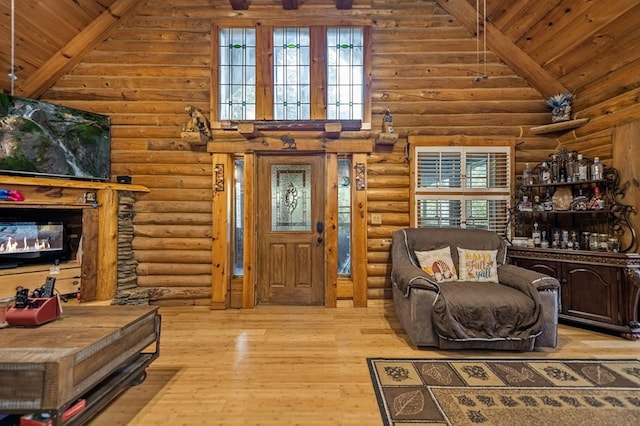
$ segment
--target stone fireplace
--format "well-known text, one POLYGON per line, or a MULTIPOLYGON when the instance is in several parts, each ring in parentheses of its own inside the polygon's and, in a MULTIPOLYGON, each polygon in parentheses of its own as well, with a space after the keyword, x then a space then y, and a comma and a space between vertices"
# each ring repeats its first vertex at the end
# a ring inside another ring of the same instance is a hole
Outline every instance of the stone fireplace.
MULTIPOLYGON (((148 304, 148 295, 137 287, 136 265, 132 249, 134 206, 137 193, 149 192, 147 188, 137 185, 7 176, 0 176, 0 188, 20 192, 24 197, 24 201, 0 201, 0 223, 18 222, 24 218, 27 222, 48 223, 62 223, 65 230, 64 250, 57 252, 66 262, 77 262, 80 272, 80 302, 110 300, 115 304, 148 304)), ((26 266, 18 264, 16 268, 0 270, 6 282, 8 275, 21 273, 26 266)), ((54 259, 48 258, 42 263, 48 265, 53 263, 54 259)))

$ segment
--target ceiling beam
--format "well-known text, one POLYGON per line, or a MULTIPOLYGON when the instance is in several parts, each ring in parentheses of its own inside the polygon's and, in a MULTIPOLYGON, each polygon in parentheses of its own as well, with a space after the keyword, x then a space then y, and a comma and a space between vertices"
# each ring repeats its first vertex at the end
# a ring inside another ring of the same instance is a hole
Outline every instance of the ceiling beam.
MULTIPOLYGON (((495 25, 487 21, 485 30, 488 48, 492 51, 504 62, 546 97, 569 91, 557 80, 507 37, 495 25)), ((435 0, 439 5, 473 34, 476 30, 476 8, 466 0, 435 0)), ((479 20, 484 18, 480 15, 479 20)))
POLYGON ((281 0, 281 3, 284 10, 297 10, 299 6, 299 4, 298 0, 281 0))
POLYGON ((248 10, 249 8, 250 0, 229 0, 232 8, 234 10, 248 10))
POLYGON ((117 0, 63 47, 59 50, 21 84, 16 86, 16 91, 19 96, 33 98, 38 98, 51 87, 61 77, 78 63, 100 43, 119 27, 121 23, 133 13, 138 5, 143 4, 144 0, 117 0))

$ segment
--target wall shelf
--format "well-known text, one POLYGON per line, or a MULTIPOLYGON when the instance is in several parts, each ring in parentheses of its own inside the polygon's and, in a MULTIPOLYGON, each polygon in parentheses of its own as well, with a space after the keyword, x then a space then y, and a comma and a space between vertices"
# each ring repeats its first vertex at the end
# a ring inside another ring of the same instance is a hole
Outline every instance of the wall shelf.
POLYGON ((375 141, 376 145, 385 145, 392 146, 397 142, 399 138, 398 134, 394 133, 381 133, 376 137, 375 141))
POLYGON ((542 134, 561 132, 571 130, 580 127, 588 122, 590 118, 582 118, 566 121, 558 122, 550 124, 533 127, 530 129, 532 133, 537 135, 542 134))

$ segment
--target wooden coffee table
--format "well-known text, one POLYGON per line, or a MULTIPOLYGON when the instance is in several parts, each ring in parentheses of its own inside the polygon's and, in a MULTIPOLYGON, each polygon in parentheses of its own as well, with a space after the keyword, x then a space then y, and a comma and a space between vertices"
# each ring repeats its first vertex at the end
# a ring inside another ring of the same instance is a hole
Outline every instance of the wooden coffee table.
POLYGON ((63 424, 82 424, 129 386, 141 383, 146 376, 146 369, 159 355, 159 342, 161 327, 161 319, 156 306, 80 306, 64 306, 61 317, 51 322, 35 327, 12 327, 0 329, 0 413, 22 414, 37 413, 49 413, 53 418, 53 424, 62 424, 62 413, 79 399, 86 399, 86 408, 63 424))

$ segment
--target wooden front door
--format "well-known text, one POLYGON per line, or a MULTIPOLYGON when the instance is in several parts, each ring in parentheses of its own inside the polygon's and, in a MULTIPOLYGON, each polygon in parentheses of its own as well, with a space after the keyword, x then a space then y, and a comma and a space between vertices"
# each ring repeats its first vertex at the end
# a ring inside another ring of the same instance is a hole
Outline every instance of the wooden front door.
POLYGON ((320 155, 305 155, 271 156, 258 156, 257 181, 257 208, 256 217, 257 239, 257 304, 278 304, 319 305, 324 304, 325 291, 324 274, 324 238, 325 184, 324 157, 320 155))

